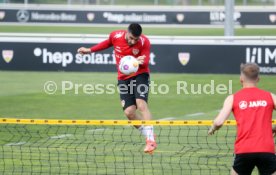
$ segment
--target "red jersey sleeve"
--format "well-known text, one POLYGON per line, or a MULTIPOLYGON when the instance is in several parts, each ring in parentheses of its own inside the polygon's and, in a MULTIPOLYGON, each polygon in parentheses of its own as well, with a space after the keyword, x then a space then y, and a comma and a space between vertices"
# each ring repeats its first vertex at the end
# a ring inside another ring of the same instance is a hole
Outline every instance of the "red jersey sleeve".
POLYGON ((140 56, 143 56, 144 54, 145 58, 144 63, 140 66, 147 67, 149 65, 150 57, 150 49, 151 45, 149 40, 146 38, 145 38, 143 47, 142 48, 142 52, 141 50, 140 56))
POLYGON ((95 45, 90 48, 91 52, 95 52, 103 50, 108 48, 112 46, 113 45, 112 42, 112 32, 109 36, 109 38, 101 42, 96 45, 95 45))

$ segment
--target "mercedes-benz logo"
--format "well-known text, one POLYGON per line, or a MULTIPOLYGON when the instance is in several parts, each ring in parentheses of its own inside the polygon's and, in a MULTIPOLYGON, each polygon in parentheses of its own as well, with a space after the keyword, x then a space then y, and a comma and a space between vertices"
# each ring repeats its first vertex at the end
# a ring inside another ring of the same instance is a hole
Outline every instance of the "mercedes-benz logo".
POLYGON ((19 10, 16 15, 17 16, 17 20, 20 22, 27 22, 29 19, 30 15, 28 11, 26 10, 19 10))

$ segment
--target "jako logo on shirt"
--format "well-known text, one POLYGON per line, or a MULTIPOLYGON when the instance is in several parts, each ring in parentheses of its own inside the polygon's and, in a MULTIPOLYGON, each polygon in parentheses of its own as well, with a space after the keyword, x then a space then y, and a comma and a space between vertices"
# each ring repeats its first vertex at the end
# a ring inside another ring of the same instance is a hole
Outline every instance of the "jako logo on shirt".
POLYGON ((250 101, 248 106, 248 103, 245 101, 241 101, 239 104, 239 108, 242 109, 242 110, 247 108, 247 107, 251 108, 258 107, 265 107, 267 106, 267 102, 264 100, 260 100, 258 101, 250 101))

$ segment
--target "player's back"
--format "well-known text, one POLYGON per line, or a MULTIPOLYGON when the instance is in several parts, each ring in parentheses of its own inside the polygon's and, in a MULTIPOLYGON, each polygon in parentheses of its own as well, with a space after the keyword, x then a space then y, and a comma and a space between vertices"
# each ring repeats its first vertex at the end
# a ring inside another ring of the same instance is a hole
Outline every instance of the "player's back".
POLYGON ((274 107, 273 99, 272 98, 271 93, 260 89, 256 87, 250 88, 244 88, 236 93, 234 94, 233 111, 235 118, 237 122, 237 138, 235 144, 235 153, 238 154, 242 153, 265 152, 275 153, 273 136, 272 135, 272 114, 274 107))

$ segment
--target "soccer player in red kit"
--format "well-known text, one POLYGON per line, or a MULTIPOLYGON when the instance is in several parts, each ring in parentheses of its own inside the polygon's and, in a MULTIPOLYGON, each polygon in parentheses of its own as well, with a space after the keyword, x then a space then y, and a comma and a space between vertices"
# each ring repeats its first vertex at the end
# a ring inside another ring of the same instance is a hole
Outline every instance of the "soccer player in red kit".
MULTIPOLYGON (((151 120, 151 114, 147 105, 149 88, 149 76, 150 44, 149 40, 146 36, 142 34, 142 28, 138 23, 133 23, 128 26, 128 30, 120 30, 114 31, 110 33, 109 38, 102 42, 89 48, 82 47, 78 49, 78 52, 82 54, 88 54, 106 49, 113 46, 115 54, 117 70, 118 70, 118 85, 120 92, 120 97, 122 106, 125 114, 129 120, 151 120), (139 67, 138 71, 134 74, 128 75, 122 74, 119 69, 119 63, 121 58, 128 55, 134 56, 139 61, 139 67), (135 111, 138 109, 139 112, 135 111)), ((135 126, 146 138, 146 146, 143 152, 151 154, 153 153, 157 146, 154 135, 153 130, 153 126, 135 126)))
POLYGON ((208 134, 211 135, 221 127, 232 111, 237 122, 237 136, 234 149, 235 155, 234 163, 231 172, 232 175, 250 175, 252 172, 255 166, 257 166, 260 175, 276 175, 276 164, 275 145, 273 137, 276 132, 276 125, 272 127, 272 114, 276 107, 276 95, 258 88, 256 87, 259 80, 259 68, 257 64, 253 63, 241 64, 241 70, 240 81, 243 88, 234 94, 227 97, 223 107, 219 114, 214 121, 213 126, 209 129, 208 134))

